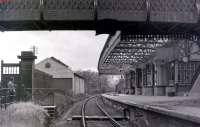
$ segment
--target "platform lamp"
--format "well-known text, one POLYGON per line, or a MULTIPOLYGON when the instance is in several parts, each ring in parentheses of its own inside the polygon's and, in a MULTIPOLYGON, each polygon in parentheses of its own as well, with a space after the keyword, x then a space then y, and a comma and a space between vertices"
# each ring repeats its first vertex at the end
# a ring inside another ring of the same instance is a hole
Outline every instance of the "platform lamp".
POLYGON ((188 63, 189 61, 189 57, 188 56, 184 56, 182 59, 182 60, 184 63, 188 63))

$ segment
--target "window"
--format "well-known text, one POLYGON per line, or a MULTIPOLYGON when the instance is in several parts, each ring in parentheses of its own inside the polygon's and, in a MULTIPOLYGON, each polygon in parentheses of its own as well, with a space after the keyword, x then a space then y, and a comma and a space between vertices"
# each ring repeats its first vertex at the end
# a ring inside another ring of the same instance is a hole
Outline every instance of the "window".
POLYGON ((45 68, 50 68, 51 66, 51 64, 50 63, 46 63, 45 66, 45 68))
POLYGON ((182 84, 191 84, 191 81, 195 73, 197 68, 198 68, 199 64, 198 62, 192 62, 188 63, 179 63, 178 68, 178 82, 182 84))
POLYGON ((169 63, 168 69, 169 71, 168 70, 169 74, 169 85, 172 86, 174 85, 175 79, 175 64, 176 63, 173 62, 169 63))
POLYGON ((148 64, 147 66, 146 64, 146 84, 147 86, 151 86, 153 85, 152 81, 153 83, 152 79, 153 81, 152 77, 153 73, 153 65, 152 64, 148 64))

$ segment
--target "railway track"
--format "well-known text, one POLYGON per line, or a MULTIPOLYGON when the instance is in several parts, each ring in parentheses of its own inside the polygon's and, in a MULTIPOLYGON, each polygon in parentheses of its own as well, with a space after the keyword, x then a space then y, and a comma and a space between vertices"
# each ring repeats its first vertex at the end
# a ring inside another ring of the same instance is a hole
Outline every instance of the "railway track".
POLYGON ((115 120, 108 112, 107 113, 105 109, 104 111, 104 109, 98 102, 98 96, 94 96, 92 97, 91 97, 84 101, 84 102, 81 109, 81 127, 88 127, 87 124, 86 113, 86 109, 87 107, 86 106, 89 101, 93 99, 97 99, 95 101, 96 105, 98 108, 102 113, 103 114, 107 117, 108 117, 108 118, 110 121, 113 127, 123 127, 120 123, 115 120))

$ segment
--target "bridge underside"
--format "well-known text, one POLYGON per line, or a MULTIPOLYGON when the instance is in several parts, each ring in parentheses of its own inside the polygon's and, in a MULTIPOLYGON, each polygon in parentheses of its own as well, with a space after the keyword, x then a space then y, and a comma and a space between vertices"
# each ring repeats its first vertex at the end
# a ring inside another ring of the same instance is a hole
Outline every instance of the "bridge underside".
POLYGON ((199 33, 200 1, 198 0, 134 0, 0 0, 0 30, 3 31, 38 30, 96 30, 98 34, 105 33, 114 34, 116 30, 130 30, 142 32, 155 32, 155 30, 159 32, 168 31, 188 31, 192 32, 199 33))

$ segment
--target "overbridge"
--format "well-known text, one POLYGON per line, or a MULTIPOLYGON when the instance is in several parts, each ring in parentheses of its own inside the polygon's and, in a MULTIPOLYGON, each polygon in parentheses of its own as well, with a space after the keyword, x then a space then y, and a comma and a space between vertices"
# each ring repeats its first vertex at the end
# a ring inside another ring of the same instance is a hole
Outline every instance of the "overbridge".
POLYGON ((105 33, 114 34, 116 30, 120 30, 124 31, 131 30, 137 32, 153 32, 157 31, 161 32, 166 31, 170 32, 172 31, 181 32, 188 31, 196 33, 199 29, 200 5, 200 0, 0 0, 0 31, 10 31, 33 30, 96 30, 98 34, 105 33))

